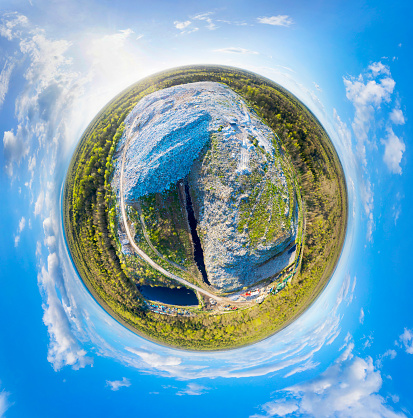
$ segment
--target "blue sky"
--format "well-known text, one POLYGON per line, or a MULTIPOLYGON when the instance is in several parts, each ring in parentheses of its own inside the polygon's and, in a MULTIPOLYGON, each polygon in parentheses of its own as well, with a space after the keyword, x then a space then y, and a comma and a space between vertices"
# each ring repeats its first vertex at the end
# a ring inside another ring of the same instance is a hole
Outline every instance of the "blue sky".
POLYGON ((1 166, 0 247, 1 274, 0 313, 3 319, 0 335, 0 417, 22 417, 154 415, 192 416, 196 409, 198 416, 263 417, 291 416, 338 417, 411 417, 413 409, 411 381, 413 366, 412 278, 408 253, 412 228, 409 187, 413 179, 410 161, 412 92, 410 70, 412 63, 412 7, 409 2, 359 1, 276 2, 272 1, 169 2, 109 1, 2 1, 0 9, 0 133, 2 140, 1 166), (61 232, 60 191, 71 155, 86 125, 113 96, 142 77, 167 68, 196 63, 225 64, 247 69, 279 82, 306 103, 328 130, 345 168, 350 198, 350 222, 341 262, 327 288, 310 309, 292 325, 267 340, 243 349, 213 354, 191 353, 168 349, 139 338, 120 326, 93 301, 77 276, 69 257, 61 232))

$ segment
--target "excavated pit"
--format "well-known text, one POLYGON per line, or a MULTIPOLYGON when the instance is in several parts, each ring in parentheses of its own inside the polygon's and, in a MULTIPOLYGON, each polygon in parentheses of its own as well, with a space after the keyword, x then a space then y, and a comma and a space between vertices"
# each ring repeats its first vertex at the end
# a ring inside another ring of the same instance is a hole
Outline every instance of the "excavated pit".
POLYGON ((208 285, 210 285, 207 274, 205 266, 204 257, 203 251, 200 239, 197 232, 197 222, 192 204, 188 181, 186 179, 184 185, 186 205, 186 210, 188 218, 188 222, 190 229, 192 239, 193 247, 194 259, 197 266, 202 275, 204 282, 208 285))

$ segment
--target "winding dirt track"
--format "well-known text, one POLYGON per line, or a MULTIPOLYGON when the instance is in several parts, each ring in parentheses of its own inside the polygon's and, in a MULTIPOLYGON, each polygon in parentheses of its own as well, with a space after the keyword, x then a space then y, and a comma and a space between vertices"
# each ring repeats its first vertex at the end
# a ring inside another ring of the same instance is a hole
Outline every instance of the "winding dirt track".
POLYGON ((129 145, 130 137, 125 143, 122 155, 121 167, 120 182, 120 205, 123 223, 129 242, 132 247, 141 258, 163 275, 176 281, 187 287, 191 288, 200 293, 219 302, 227 304, 229 303, 233 305, 247 305, 252 303, 247 301, 243 302, 238 302, 232 301, 226 298, 217 296, 210 292, 201 288, 174 274, 166 270, 155 262, 143 251, 137 246, 132 236, 128 225, 125 208, 124 195, 123 189, 124 169, 125 156, 129 145))

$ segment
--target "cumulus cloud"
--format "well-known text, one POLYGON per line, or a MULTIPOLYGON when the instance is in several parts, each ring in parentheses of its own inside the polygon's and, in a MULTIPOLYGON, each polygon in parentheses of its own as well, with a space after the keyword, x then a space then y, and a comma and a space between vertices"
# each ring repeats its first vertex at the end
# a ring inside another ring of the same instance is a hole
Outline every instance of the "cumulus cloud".
POLYGON ((68 141, 76 135, 67 135, 73 127, 81 118, 72 118, 79 108, 79 103, 83 97, 84 87, 96 76, 96 71, 103 68, 107 70, 104 58, 110 56, 110 68, 116 69, 113 74, 122 79, 122 83, 128 82, 123 67, 127 64, 129 75, 132 67, 135 80, 139 59, 123 49, 133 32, 129 28, 107 36, 89 41, 84 47, 93 56, 92 70, 85 74, 80 74, 75 71, 70 53, 71 42, 63 39, 53 40, 47 37, 47 32, 28 23, 27 19, 18 18, 14 15, 8 18, 8 23, 3 19, 0 25, 0 34, 18 40, 14 56, 25 65, 23 77, 27 80, 25 87, 17 97, 15 104, 16 127, 5 132, 3 141, 6 160, 6 171, 13 176, 13 167, 20 164, 22 159, 28 155, 31 148, 35 150, 28 159, 27 166, 31 179, 27 184, 31 187, 34 178, 33 195, 34 214, 43 223, 44 235, 44 243, 49 252, 46 261, 42 259, 41 239, 35 247, 39 265, 38 284, 42 295, 44 315, 43 320, 47 328, 50 339, 47 358, 56 371, 66 366, 78 369, 93 363, 80 342, 85 335, 82 312, 77 307, 68 285, 68 278, 63 275, 61 262, 64 252, 56 214, 60 189, 54 182, 56 165, 63 154, 68 141))
POLYGON ((27 17, 20 14, 16 12, 11 12, 9 13, 5 13, 2 18, 0 22, 0 36, 4 37, 9 40, 12 40, 20 36, 22 30, 18 27, 27 26, 28 22, 27 17))
POLYGON ((16 248, 19 244, 20 240, 20 235, 21 233, 24 229, 26 224, 26 220, 24 216, 20 219, 19 224, 17 230, 17 232, 14 237, 14 244, 16 248))
POLYGON ((19 234, 20 233, 24 230, 26 224, 26 220, 24 216, 20 219, 18 229, 19 234))
POLYGON ((127 387, 131 386, 131 383, 129 379, 124 377, 123 376, 122 380, 116 380, 112 381, 106 380, 106 385, 109 386, 112 391, 117 391, 122 387, 127 387))
POLYGON ((398 174, 402 174, 402 170, 400 165, 404 152, 406 148, 404 142, 396 136, 391 128, 388 128, 387 133, 387 138, 381 141, 385 148, 383 160, 391 173, 398 174))
POLYGON ((92 364, 92 359, 88 357, 86 351, 81 348, 73 333, 64 305, 59 297, 57 290, 63 279, 58 256, 55 252, 49 254, 47 261, 47 267, 43 265, 38 276, 38 282, 44 297, 44 310, 43 321, 47 327, 50 338, 47 360, 53 365, 54 370, 58 370, 65 366, 70 366, 76 370, 92 364))
POLYGON ((392 77, 389 66, 379 62, 370 64, 364 72, 356 77, 349 76, 343 77, 347 97, 354 106, 354 117, 351 125, 356 142, 356 156, 360 162, 359 179, 361 195, 367 220, 367 229, 366 234, 369 241, 373 241, 373 233, 375 226, 373 211, 374 207, 374 200, 373 187, 368 168, 367 150, 372 151, 379 149, 376 139, 381 137, 381 143, 384 147, 383 160, 390 172, 396 174, 402 174, 401 164, 406 145, 399 137, 395 135, 391 127, 391 123, 400 124, 404 123, 404 117, 398 105, 390 113, 389 108, 395 88, 395 82, 392 77))
POLYGON ((187 20, 189 21, 174 21, 174 25, 177 29, 182 30, 183 30, 188 27, 191 23, 191 21, 187 20))
POLYGON ((307 382, 295 385, 278 392, 280 398, 266 403, 261 408, 266 415, 254 415, 254 417, 264 417, 283 416, 293 413, 302 416, 320 417, 353 418, 376 417, 387 418, 406 417, 402 412, 396 412, 387 404, 385 399, 378 393, 382 385, 382 379, 380 371, 376 369, 370 356, 364 359, 357 356, 353 356, 351 352, 353 346, 349 344, 351 350, 346 356, 342 356, 320 376, 307 382))
POLYGON ((402 345, 405 350, 407 354, 413 354, 413 331, 407 328, 405 328, 403 334, 399 336, 399 341, 402 345))
POLYGON ((200 29, 197 27, 191 26, 191 23, 193 23, 189 20, 185 21, 174 21, 174 25, 179 31, 180 29, 180 34, 189 34, 197 31, 200 29))
MULTIPOLYGON (((369 140, 369 134, 375 111, 380 108, 382 102, 389 102, 395 86, 395 82, 386 72, 384 77, 377 80, 367 79, 366 81, 361 74, 356 78, 352 77, 343 79, 346 90, 346 96, 352 103, 355 109, 355 114, 352 126, 357 142, 357 151, 360 158, 364 165, 367 165, 366 156, 366 150, 365 145, 369 140)), ((372 74, 382 74, 383 70, 379 72, 372 72, 372 74)))
POLYGON ((201 395, 205 393, 210 389, 206 387, 195 383, 189 383, 186 387, 180 391, 176 392, 178 396, 188 395, 193 396, 197 396, 201 395))
POLYGON ((42 190, 39 194, 35 203, 34 213, 35 215, 36 216, 40 214, 43 208, 44 200, 44 191, 42 190))
POLYGON ((261 408, 266 414, 265 416, 256 414, 250 417, 251 418, 272 417, 281 416, 285 416, 293 413, 297 411, 299 407, 295 402, 291 401, 282 401, 278 402, 270 401, 261 406, 261 408))
POLYGON ((250 50, 244 48, 236 47, 229 47, 227 48, 223 48, 214 50, 214 52, 228 53, 231 54, 252 54, 256 55, 259 54, 258 52, 250 50))
MULTIPOLYGON (((19 50, 15 52, 16 59, 20 59, 26 67, 23 75, 27 82, 26 87, 17 98, 15 104, 15 114, 18 121, 17 128, 5 132, 3 139, 4 151, 6 159, 6 171, 12 178, 14 171, 14 167, 19 166, 22 159, 28 155, 31 148, 45 147, 47 143, 46 151, 49 155, 48 167, 52 172, 54 168, 54 159, 51 154, 56 152, 56 146, 65 135, 67 127, 66 120, 63 116, 63 111, 69 109, 75 97, 78 97, 81 86, 77 74, 69 69, 72 61, 64 55, 72 44, 64 40, 49 40, 43 31, 37 28, 29 27, 27 18, 15 14, 2 22, 0 34, 13 39, 18 39, 19 50), (54 141, 54 146, 49 145, 54 141)), ((28 164, 32 179, 35 160, 33 154, 28 164)), ((30 188, 32 181, 26 182, 30 188)))
POLYGON ((390 71, 389 67, 385 65, 380 62, 376 62, 372 64, 367 68, 371 71, 371 72, 374 77, 375 77, 380 74, 385 74, 390 75, 390 71))
POLYGON ((394 124, 398 125, 402 125, 405 123, 405 119, 403 113, 401 109, 395 108, 391 113, 390 115, 390 119, 394 124))
POLYGON ((257 21, 262 24, 267 24, 275 26, 281 26, 288 27, 290 26, 294 23, 291 17, 287 15, 277 15, 275 16, 261 17, 257 18, 257 21))
POLYGON ((26 142, 23 134, 23 130, 20 125, 15 135, 13 130, 5 131, 3 135, 3 142, 5 161, 5 169, 8 175, 12 178, 14 171, 14 166, 19 166, 22 159, 24 157, 28 154, 29 150, 28 144, 26 142))

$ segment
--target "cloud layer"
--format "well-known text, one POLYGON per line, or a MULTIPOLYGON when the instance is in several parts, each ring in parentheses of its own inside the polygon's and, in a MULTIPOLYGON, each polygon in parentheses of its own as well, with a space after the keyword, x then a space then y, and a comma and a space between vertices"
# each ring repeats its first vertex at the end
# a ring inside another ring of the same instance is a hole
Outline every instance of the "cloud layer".
POLYGON ((339 418, 363 418, 367 417, 376 418, 398 418, 405 417, 404 413, 395 411, 386 403, 386 399, 378 393, 382 385, 382 379, 380 371, 375 368, 371 357, 362 358, 353 355, 354 343, 349 343, 346 349, 336 362, 317 378, 304 383, 295 385, 283 390, 278 399, 268 402, 261 407, 265 415, 256 414, 252 417, 267 417, 284 416, 292 414, 296 416, 308 416, 318 418, 334 417, 339 418))
MULTIPOLYGON (((351 278, 339 268, 334 280, 312 308, 310 313, 301 317, 292 325, 278 334, 257 344, 232 352, 216 352, 212 362, 209 354, 180 352, 145 341, 122 327, 97 305, 82 285, 71 263, 62 234, 60 220, 60 187, 63 177, 60 168, 66 162, 62 159, 70 137, 69 128, 81 132, 84 127, 80 109, 88 94, 99 92, 107 85, 115 73, 122 79, 123 67, 137 66, 135 57, 128 52, 128 44, 134 32, 126 29, 89 40, 83 51, 92 67, 86 74, 76 70, 71 52, 77 46, 66 40, 50 40, 44 31, 32 26, 24 19, 16 21, 26 21, 25 25, 2 23, 6 34, 18 40, 20 56, 25 58, 27 65, 24 74, 30 87, 22 92, 16 100, 17 126, 9 128, 14 138, 7 138, 7 143, 14 141, 20 131, 26 133, 21 136, 27 154, 20 151, 15 153, 13 164, 25 164, 27 174, 34 183, 29 187, 32 199, 32 212, 43 227, 43 233, 36 246, 39 267, 38 282, 43 299, 44 321, 50 337, 48 359, 55 371, 68 366, 76 370, 94 363, 88 347, 93 347, 100 355, 115 358, 124 364, 150 373, 182 379, 213 378, 220 376, 226 378, 259 376, 270 374, 289 377, 312 369, 318 365, 317 357, 325 344, 333 344, 340 335, 341 310, 344 302, 351 303, 351 278)), ((209 13, 191 17, 191 21, 204 22, 212 31, 213 15, 209 13)), ((221 51, 236 54, 255 52, 234 46, 221 51)), ((188 30, 191 26, 187 20, 177 22, 178 30, 188 30)), ((200 387, 188 386, 186 392, 200 392, 200 387)))

